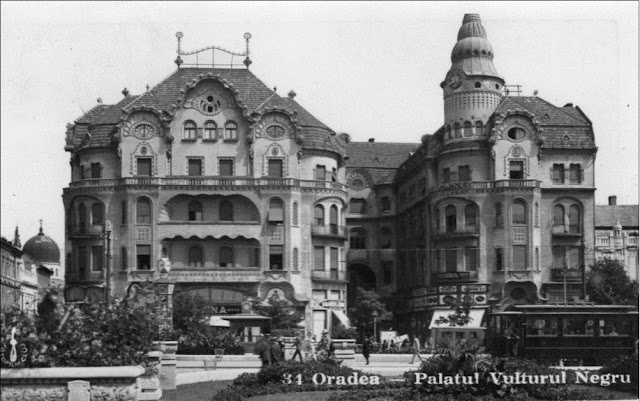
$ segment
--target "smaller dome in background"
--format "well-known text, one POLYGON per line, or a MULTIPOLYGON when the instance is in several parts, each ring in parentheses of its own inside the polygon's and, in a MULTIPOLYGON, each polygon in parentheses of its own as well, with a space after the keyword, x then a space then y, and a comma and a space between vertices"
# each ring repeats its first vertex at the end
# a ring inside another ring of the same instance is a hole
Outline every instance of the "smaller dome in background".
POLYGON ((24 252, 35 260, 41 263, 60 263, 60 249, 54 240, 44 234, 41 221, 40 230, 38 234, 27 241, 22 249, 24 252))

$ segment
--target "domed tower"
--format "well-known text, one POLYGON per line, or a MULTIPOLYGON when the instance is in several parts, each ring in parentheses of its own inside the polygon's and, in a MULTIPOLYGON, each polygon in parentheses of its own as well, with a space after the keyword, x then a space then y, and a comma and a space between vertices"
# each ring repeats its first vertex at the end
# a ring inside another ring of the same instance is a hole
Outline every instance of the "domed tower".
POLYGON ((24 253, 28 255, 39 263, 49 268, 53 271, 52 284, 57 285, 61 284, 62 277, 60 270, 60 249, 53 239, 44 234, 41 219, 39 233, 27 241, 22 249, 24 253))
POLYGON ((498 74, 493 62, 493 49, 486 37, 486 33, 479 16, 475 14, 465 14, 462 25, 458 32, 457 41, 451 55, 452 65, 441 85, 444 93, 445 115, 445 123, 446 129, 445 142, 487 135, 485 126, 489 118, 502 100, 502 90, 505 82, 498 74))

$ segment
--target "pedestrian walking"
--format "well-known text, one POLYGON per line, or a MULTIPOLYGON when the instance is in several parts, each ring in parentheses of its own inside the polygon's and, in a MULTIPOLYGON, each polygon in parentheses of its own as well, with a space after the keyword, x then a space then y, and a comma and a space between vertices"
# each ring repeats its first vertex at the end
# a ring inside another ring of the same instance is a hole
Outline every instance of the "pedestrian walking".
POLYGON ((295 360, 296 356, 299 356, 300 362, 303 362, 302 349, 303 351, 303 340, 302 340, 300 335, 298 335, 294 341, 295 351, 291 359, 292 361, 295 360))
POLYGON ((311 333, 307 332, 306 338, 304 339, 302 343, 303 343, 302 347, 305 354, 305 361, 312 360, 316 360, 315 348, 314 346, 315 338, 314 336, 312 340, 311 333))
POLYGON ((413 339, 412 345, 412 349, 413 353, 411 361, 409 364, 413 364, 416 357, 422 362, 424 362, 420 354, 420 341, 417 335, 413 339))
POLYGON ((362 347, 362 353, 366 361, 366 365, 369 365, 369 359, 372 346, 372 344, 368 336, 365 336, 362 347))
POLYGON ((281 361, 285 361, 285 345, 282 337, 279 337, 278 340, 278 344, 280 348, 281 352, 280 359, 281 361))

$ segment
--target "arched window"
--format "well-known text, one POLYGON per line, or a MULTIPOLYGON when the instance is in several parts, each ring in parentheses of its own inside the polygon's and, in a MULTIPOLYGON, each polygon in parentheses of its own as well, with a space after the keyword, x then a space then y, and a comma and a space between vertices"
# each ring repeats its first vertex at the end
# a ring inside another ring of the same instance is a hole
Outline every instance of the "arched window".
POLYGON ((366 249, 366 230, 362 228, 355 228, 350 231, 350 249, 366 249))
POLYGON ((151 201, 147 198, 141 198, 137 201, 136 214, 136 224, 151 224, 151 201))
POLYGON ((237 124, 234 122, 230 121, 225 124, 225 130, 224 139, 227 140, 237 140, 237 124))
POLYGON ((215 122, 213 121, 208 121, 204 123, 203 138, 205 140, 215 140, 217 136, 217 126, 215 122))
POLYGON ((316 205, 314 208, 314 221, 316 226, 324 226, 324 207, 321 205, 316 205))
POLYGON ((483 136, 484 134, 483 125, 482 121, 476 121, 475 124, 475 135, 478 136, 483 136))
POLYGON ((189 266, 192 267, 202 267, 203 265, 203 252, 202 247, 198 246, 192 246, 189 250, 189 256, 188 254, 189 262, 189 266))
POLYGON ((569 223, 569 232, 576 234, 581 232, 580 215, 580 209, 576 204, 569 206, 569 213, 568 217, 569 223))
POLYGON ((468 121, 465 121, 464 126, 464 135, 465 137, 469 137, 473 136, 472 124, 468 121))
POLYGON ((451 233, 455 232, 457 229, 457 221, 456 210, 455 206, 451 205, 450 205, 446 207, 445 212, 445 216, 446 232, 451 233))
POLYGON ((85 233, 87 228, 86 226, 87 222, 86 206, 82 203, 81 203, 78 208, 78 228, 80 233, 85 233))
POLYGON ((495 227, 503 227, 503 207, 502 203, 498 202, 495 205, 495 227))
POLYGON ((332 205, 330 208, 330 233, 336 235, 338 234, 338 210, 336 206, 332 205))
POLYGON ((452 137, 451 132, 452 132, 450 124, 449 126, 448 124, 446 129, 447 137, 448 139, 452 139, 452 137))
POLYGON ((188 220, 191 221, 202 221, 203 219, 203 208, 201 203, 197 201, 192 201, 189 203, 188 210, 188 220))
POLYGON ((467 232, 475 232, 477 229, 477 209, 475 205, 470 204, 465 207, 465 228, 467 232))
POLYGON ((296 202, 294 202, 292 206, 292 223, 295 227, 296 226, 299 224, 298 215, 298 203, 296 202))
POLYGON ((195 122, 194 122, 190 120, 184 123, 183 134, 183 139, 190 140, 195 140, 197 137, 197 128, 195 122))
POLYGON ((462 136, 462 132, 461 125, 458 123, 456 123, 454 124, 455 138, 461 138, 462 136))
POLYGON ((294 248, 293 250, 292 261, 292 267, 294 271, 298 271, 299 269, 299 252, 298 248, 294 248))
POLYGON ((225 199, 220 203, 219 210, 219 220, 222 221, 234 221, 233 205, 231 202, 225 199))
POLYGON ((514 200, 512 208, 512 224, 517 225, 526 225, 527 223, 526 209, 526 205, 524 201, 520 200, 514 200))
POLYGON ((534 224, 537 228, 539 225, 539 206, 538 202, 535 202, 534 207, 534 224))
POLYGON ((392 232, 390 228, 388 227, 382 227, 379 235, 380 247, 383 249, 387 249, 391 248, 392 238, 392 232))
POLYGON ((127 249, 126 247, 122 247, 121 250, 121 270, 126 271, 128 268, 128 256, 127 249))
POLYGON ((104 209, 101 203, 93 203, 91 211, 91 217, 93 226, 94 225, 102 225, 104 222, 104 209))
POLYGON ((223 267, 233 267, 234 265, 234 252, 232 247, 226 246, 222 246, 220 249, 219 258, 220 256, 220 266, 223 267))
POLYGON ((563 205, 554 205, 553 220, 553 226, 556 227, 563 227, 564 225, 564 220, 565 210, 563 205))

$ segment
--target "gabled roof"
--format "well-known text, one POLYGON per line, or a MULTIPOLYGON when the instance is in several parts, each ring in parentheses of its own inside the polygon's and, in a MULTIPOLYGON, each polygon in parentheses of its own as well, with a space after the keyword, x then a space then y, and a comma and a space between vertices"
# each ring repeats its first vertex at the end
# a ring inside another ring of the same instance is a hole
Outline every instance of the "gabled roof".
POLYGON ((638 229, 639 223, 639 205, 596 205, 595 214, 595 227, 601 229, 611 229, 616 222, 619 221, 623 228, 634 229, 632 228, 638 229))
POLYGON ((533 113, 542 130, 543 148, 579 148, 592 149, 596 147, 591 122, 579 108, 569 104, 564 107, 557 107, 547 101, 536 96, 505 96, 494 112, 495 116, 520 109, 533 113))

